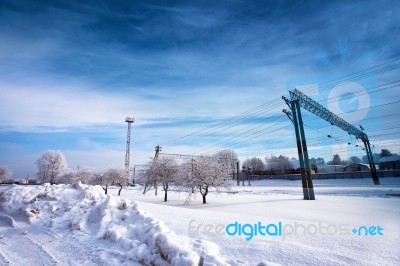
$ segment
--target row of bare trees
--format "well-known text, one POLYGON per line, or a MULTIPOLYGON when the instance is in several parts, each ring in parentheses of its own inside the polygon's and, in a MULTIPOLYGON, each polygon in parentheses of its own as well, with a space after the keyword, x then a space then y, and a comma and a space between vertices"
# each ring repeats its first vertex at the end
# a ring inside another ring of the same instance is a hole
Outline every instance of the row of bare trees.
POLYGON ((42 155, 36 162, 38 169, 38 177, 42 183, 48 182, 51 184, 72 184, 80 182, 91 185, 101 185, 107 195, 109 185, 116 185, 120 187, 118 194, 119 196, 124 186, 129 185, 129 178, 128 173, 124 168, 112 167, 102 171, 97 171, 91 168, 86 168, 75 171, 68 169, 68 164, 62 152, 53 150, 49 150, 42 155))
POLYGON ((124 186, 129 185, 129 180, 127 171, 123 168, 114 167, 110 167, 102 171, 97 171, 91 168, 84 168, 77 171, 68 170, 61 174, 57 179, 57 184, 74 184, 80 182, 84 184, 93 185, 101 185, 106 195, 107 194, 109 186, 114 185, 119 186, 118 196, 120 194, 124 186))
POLYGON ((4 166, 0 166, 0 183, 1 183, 7 180, 11 177, 12 173, 10 169, 9 168, 4 166))
POLYGON ((236 158, 224 157, 219 153, 209 157, 198 157, 188 158, 178 164, 174 158, 166 156, 162 156, 147 163, 145 168, 138 177, 138 182, 144 184, 144 189, 143 193, 145 193, 150 189, 155 189, 155 194, 157 195, 158 186, 161 185, 164 191, 164 201, 168 200, 168 192, 171 188, 188 193, 187 201, 196 193, 200 193, 204 204, 207 202, 206 198, 211 188, 219 192, 223 190, 230 190, 231 186, 230 178, 236 163, 236 158))

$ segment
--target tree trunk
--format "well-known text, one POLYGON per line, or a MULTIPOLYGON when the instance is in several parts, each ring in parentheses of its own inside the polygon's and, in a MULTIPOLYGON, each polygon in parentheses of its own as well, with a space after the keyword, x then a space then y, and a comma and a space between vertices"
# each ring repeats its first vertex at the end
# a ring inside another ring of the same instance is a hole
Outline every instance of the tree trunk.
POLYGON ((202 194, 203 204, 204 204, 208 203, 206 201, 206 197, 208 193, 208 186, 206 186, 204 191, 203 193, 200 187, 201 196, 202 194))
POLYGON ((164 202, 167 202, 167 194, 168 190, 168 186, 167 184, 164 188, 165 193, 164 198, 164 202))
POLYGON ((120 187, 118 194, 119 197, 120 195, 120 194, 123 188, 122 184, 118 184, 120 187))
POLYGON ((102 188, 105 192, 106 196, 107 194, 108 186, 104 187, 106 188, 102 187, 102 188))

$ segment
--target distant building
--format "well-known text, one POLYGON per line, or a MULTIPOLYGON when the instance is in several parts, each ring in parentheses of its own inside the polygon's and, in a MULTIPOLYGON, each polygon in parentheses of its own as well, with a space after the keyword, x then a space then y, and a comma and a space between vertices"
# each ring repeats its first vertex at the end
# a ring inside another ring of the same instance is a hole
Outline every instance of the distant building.
POLYGON ((387 170, 400 169, 400 156, 396 155, 394 156, 390 156, 381 158, 379 161, 379 169, 382 170, 387 170))
POLYGON ((366 171, 370 171, 370 167, 369 164, 353 163, 352 164, 345 166, 343 170, 345 172, 351 172, 366 171))
POLYGON ((324 166, 318 166, 318 173, 332 173, 343 172, 345 167, 345 165, 326 165, 324 166))

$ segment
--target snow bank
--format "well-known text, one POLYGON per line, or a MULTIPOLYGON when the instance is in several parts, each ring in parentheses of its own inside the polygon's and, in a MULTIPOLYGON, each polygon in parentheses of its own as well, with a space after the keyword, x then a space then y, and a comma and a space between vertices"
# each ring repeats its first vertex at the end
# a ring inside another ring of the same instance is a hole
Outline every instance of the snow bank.
MULTIPOLYGON (((188 238, 178 237, 163 224, 147 215, 140 208, 137 202, 119 198, 110 195, 106 196, 100 186, 89 186, 81 184, 75 185, 11 186, 0 194, 0 209, 11 215, 24 215, 30 222, 43 227, 55 230, 71 230, 78 235, 94 236, 98 239, 114 242, 118 248, 120 256, 147 265, 221 265, 225 264, 223 259, 214 254, 207 252, 200 255, 196 252, 197 248, 193 246, 188 238)), ((11 216, 7 221, 12 224, 11 216)))
POLYGON ((3 224, 8 225, 6 226, 17 227, 17 225, 14 219, 11 217, 7 215, 0 215, 0 225, 3 224))

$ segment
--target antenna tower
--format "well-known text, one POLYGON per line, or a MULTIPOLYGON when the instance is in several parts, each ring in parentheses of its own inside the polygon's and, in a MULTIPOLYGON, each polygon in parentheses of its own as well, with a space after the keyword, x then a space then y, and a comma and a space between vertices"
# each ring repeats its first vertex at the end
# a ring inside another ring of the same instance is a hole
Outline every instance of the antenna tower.
POLYGON ((128 123, 127 138, 126 152, 125 163, 125 167, 128 173, 129 173, 130 154, 130 141, 131 129, 131 125, 134 121, 134 118, 126 117, 125 122, 127 122, 128 123))

